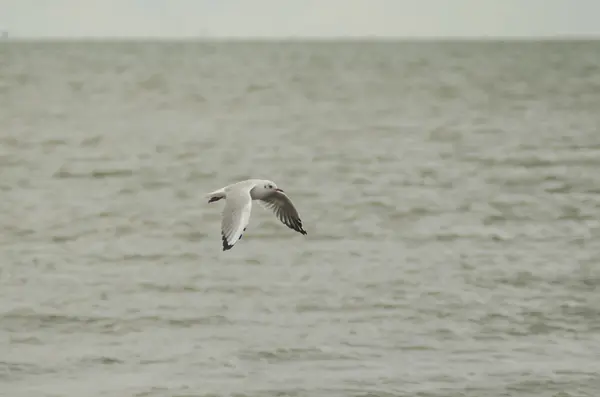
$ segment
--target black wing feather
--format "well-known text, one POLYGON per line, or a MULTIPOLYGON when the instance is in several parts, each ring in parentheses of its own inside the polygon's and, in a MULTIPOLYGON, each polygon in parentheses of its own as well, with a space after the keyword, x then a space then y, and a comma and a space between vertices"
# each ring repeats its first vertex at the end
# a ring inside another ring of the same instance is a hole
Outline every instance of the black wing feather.
POLYGON ((302 222, 297 211, 288 196, 281 192, 275 192, 261 201, 265 204, 265 206, 273 211, 277 218, 284 224, 290 228, 304 235, 308 234, 303 227, 302 222))

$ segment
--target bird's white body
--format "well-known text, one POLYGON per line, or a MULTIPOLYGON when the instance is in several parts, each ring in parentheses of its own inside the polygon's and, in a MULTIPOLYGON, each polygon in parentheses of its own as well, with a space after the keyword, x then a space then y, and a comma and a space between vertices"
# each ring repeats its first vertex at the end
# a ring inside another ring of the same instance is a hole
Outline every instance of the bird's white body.
POLYGON ((232 184, 207 194, 210 203, 223 199, 227 200, 222 215, 221 233, 224 251, 231 249, 242 236, 248 225, 251 213, 253 200, 259 200, 267 208, 273 210, 275 214, 286 226, 303 234, 307 234, 303 228, 298 213, 287 195, 270 180, 252 179, 232 184))

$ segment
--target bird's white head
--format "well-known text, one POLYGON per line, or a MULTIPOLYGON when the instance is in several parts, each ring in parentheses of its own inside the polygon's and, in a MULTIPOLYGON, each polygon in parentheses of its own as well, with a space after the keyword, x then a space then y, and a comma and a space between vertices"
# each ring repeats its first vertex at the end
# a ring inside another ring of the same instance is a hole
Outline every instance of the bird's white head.
POLYGON ((264 180, 263 183, 263 188, 268 191, 272 191, 283 192, 283 190, 278 188, 276 184, 273 182, 268 180, 264 180))
POLYGON ((258 197, 265 197, 275 192, 283 192, 283 190, 278 188, 276 184, 274 182, 267 180, 261 180, 255 187, 252 192, 258 197))

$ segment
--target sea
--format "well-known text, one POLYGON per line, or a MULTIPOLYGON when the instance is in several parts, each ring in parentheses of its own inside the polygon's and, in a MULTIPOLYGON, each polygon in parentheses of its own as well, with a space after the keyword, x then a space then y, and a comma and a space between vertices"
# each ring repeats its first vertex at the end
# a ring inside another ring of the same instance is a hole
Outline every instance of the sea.
POLYGON ((597 397, 600 393, 600 41, 379 41, 375 40, 285 41, 29 41, 7 40, 0 43, 0 396, 5 397, 405 397, 597 397), (205 194, 248 177, 273 180, 292 200, 308 233, 305 237, 282 224, 272 212, 254 203, 249 228, 232 250, 222 251, 220 224, 224 202, 208 203, 205 194))

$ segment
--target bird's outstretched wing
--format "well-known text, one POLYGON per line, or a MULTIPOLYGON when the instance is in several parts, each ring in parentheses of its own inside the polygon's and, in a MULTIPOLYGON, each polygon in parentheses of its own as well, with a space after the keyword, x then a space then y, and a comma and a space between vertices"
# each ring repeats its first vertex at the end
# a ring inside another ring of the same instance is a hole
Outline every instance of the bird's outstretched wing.
POLYGON ((264 207, 273 211, 280 221, 290 228, 304 235, 308 233, 303 229, 302 222, 296 209, 287 195, 280 191, 276 191, 267 197, 261 200, 264 207))
POLYGON ((226 204, 223 210, 222 217, 221 231, 223 246, 223 251, 231 249, 240 238, 248 225, 251 213, 252 201, 250 194, 251 187, 247 189, 241 189, 229 192, 226 198, 226 204))

